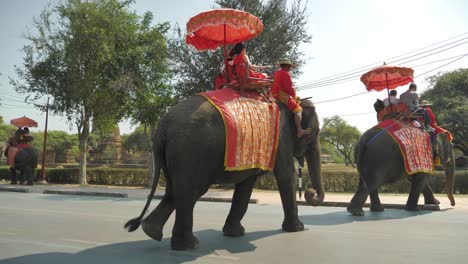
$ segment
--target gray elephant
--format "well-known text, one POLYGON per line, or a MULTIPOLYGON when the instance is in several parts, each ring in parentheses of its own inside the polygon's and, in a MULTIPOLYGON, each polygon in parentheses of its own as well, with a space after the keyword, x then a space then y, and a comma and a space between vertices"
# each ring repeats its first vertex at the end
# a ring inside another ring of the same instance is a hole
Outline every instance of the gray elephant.
MULTIPOLYGON (((184 250, 196 248, 199 240, 193 235, 193 210, 196 202, 209 188, 212 183, 231 183, 235 185, 231 208, 223 228, 224 236, 241 236, 245 231, 241 221, 246 212, 256 178, 266 172, 259 169, 251 169, 240 171, 226 171, 224 167, 224 156, 226 145, 224 121, 218 110, 203 97, 197 95, 183 101, 171 109, 161 120, 158 126, 156 134, 153 138, 153 144, 155 172, 151 192, 140 216, 128 221, 125 225, 129 232, 136 230, 141 223, 144 232, 153 239, 160 241, 162 237, 162 229, 167 220, 174 210, 176 214, 171 241, 171 247, 175 250, 184 250), (156 209, 143 219, 156 188, 160 174, 161 168, 166 178, 166 192, 156 209)), ((292 112, 280 104, 280 132, 275 165, 273 170, 278 186, 284 211, 284 220, 282 224, 282 230, 289 232, 303 231, 304 227, 298 216, 298 211, 295 194, 294 158, 301 158, 306 154, 312 186, 317 192, 317 196, 308 201, 314 204, 322 202, 324 198, 324 192, 321 179, 320 168, 319 122, 313 104, 307 100, 302 102, 303 113, 302 126, 312 128, 312 134, 297 139, 292 112)))
MULTIPOLYGON (((398 145, 390 135, 382 132, 380 128, 373 127, 365 132, 361 137, 355 149, 355 158, 360 177, 358 188, 347 209, 352 215, 359 216, 364 215, 363 206, 369 194, 370 197, 370 211, 384 211, 378 195, 378 189, 381 185, 395 182, 403 177, 407 177, 411 182, 411 186, 409 196, 405 208, 406 210, 413 211, 419 210, 418 203, 420 194, 423 193, 426 204, 439 204, 426 180, 428 173, 419 173, 409 176, 406 171, 404 165, 403 157, 398 145)), ((445 167, 446 183, 446 192, 452 206, 456 204, 453 196, 454 180, 454 158, 453 147, 446 134, 438 134, 433 142, 434 152, 441 157, 441 164, 445 167)))
MULTIPOLYGON (((35 168, 37 167, 38 159, 38 153, 36 149, 30 146, 18 150, 15 157, 14 169, 16 169, 16 177, 19 177, 19 181, 27 181, 27 185, 33 185, 34 178, 35 172, 35 168), (20 174, 18 176, 17 173, 19 170, 20 174)), ((15 181, 14 179, 11 180, 15 181)))

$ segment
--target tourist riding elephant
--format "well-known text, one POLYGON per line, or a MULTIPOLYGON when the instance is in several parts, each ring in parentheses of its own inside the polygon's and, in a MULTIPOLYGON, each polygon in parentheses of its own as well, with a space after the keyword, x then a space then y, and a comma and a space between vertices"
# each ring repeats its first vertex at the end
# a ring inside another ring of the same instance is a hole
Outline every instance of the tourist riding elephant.
MULTIPOLYGON (((368 195, 370 195, 371 211, 384 211, 378 195, 378 189, 381 185, 395 182, 404 177, 408 177, 411 182, 411 186, 409 195, 405 209, 411 211, 419 210, 418 202, 421 191, 424 194, 425 204, 439 204, 439 201, 434 197, 431 189, 426 180, 428 173, 422 172, 410 175, 406 172, 403 157, 398 145, 388 133, 382 133, 382 130, 375 127, 366 131, 361 137, 355 149, 355 158, 360 177, 358 188, 347 209, 352 215, 359 216, 364 215, 363 207, 368 195)), ((453 147, 446 134, 438 134, 434 143, 434 152, 441 157, 441 164, 445 167, 446 185, 446 192, 452 206, 456 204, 453 196, 454 180, 454 160, 453 147)))
MULTIPOLYGON (((27 185, 33 185, 35 168, 37 167, 38 159, 38 153, 36 149, 30 146, 18 150, 15 157, 14 168, 18 171, 20 171, 19 180, 22 181, 27 181, 27 185)), ((18 175, 15 176, 18 177, 18 175)))
MULTIPOLYGON (((215 107, 204 97, 197 95, 183 101, 171 109, 160 121, 156 133, 153 137, 154 164, 155 166, 153 184, 146 204, 140 216, 129 221, 124 225, 130 232, 136 230, 141 223, 144 233, 156 240, 161 240, 163 227, 170 215, 175 210, 175 222, 172 233, 171 244, 172 249, 179 250, 192 249, 198 247, 198 241, 193 232, 193 211, 196 201, 207 192, 211 184, 218 183, 231 183, 235 185, 231 208, 223 228, 224 236, 240 236, 244 234, 244 228, 240 223, 246 212, 256 178, 266 172, 259 169, 250 169, 239 171, 226 171, 224 165, 226 142, 225 124, 221 115, 215 107), (156 188, 160 174, 161 168, 166 178, 166 192, 156 209, 143 219, 156 188)), ((295 176, 294 159, 307 155, 308 166, 311 171, 310 176, 313 188, 318 192, 312 203, 320 203, 325 198, 321 179, 320 168, 319 122, 313 104, 306 100, 302 102, 303 112, 302 126, 312 128, 311 133, 298 139, 296 135, 293 113, 284 106, 280 105, 279 139, 273 171, 278 185, 284 212, 284 219, 282 225, 282 229, 288 232, 302 231, 304 227, 298 216, 298 210, 295 193, 295 176)))

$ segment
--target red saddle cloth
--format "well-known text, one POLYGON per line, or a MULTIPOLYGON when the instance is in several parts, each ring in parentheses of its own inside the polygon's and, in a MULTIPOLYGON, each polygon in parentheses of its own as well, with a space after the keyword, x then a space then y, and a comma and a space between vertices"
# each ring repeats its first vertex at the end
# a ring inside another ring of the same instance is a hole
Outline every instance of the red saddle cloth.
POLYGON ((433 157, 431 148, 429 135, 419 128, 414 127, 409 123, 394 120, 394 118, 380 122, 377 127, 384 129, 395 141, 398 145, 402 154, 406 171, 409 175, 421 172, 433 173, 433 157))
POLYGON ((271 171, 274 166, 279 137, 279 123, 280 111, 278 106, 272 102, 265 102, 255 93, 247 93, 247 97, 241 97, 237 91, 229 88, 225 88, 220 90, 204 92, 199 94, 207 99, 211 104, 217 108, 223 119, 225 125, 226 131, 225 170, 234 171, 256 168, 271 171))

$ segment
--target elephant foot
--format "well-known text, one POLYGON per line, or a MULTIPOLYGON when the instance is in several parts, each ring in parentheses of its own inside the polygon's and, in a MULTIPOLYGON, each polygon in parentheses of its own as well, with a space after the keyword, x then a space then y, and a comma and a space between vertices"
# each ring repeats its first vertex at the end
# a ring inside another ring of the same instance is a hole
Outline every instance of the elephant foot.
POLYGON ((304 224, 297 218, 293 220, 288 220, 286 219, 284 220, 282 225, 282 229, 287 232, 296 232, 303 231, 304 229, 304 224))
POLYGON ((307 188, 304 193, 304 197, 307 203, 308 204, 313 206, 317 206, 321 203, 320 202, 317 198, 317 192, 316 190, 312 188, 307 188))
POLYGON ((417 204, 415 205, 408 205, 408 203, 405 207, 405 210, 408 211, 420 211, 420 210, 417 204))
POLYGON ((199 244, 199 241, 195 236, 191 235, 190 237, 174 237, 174 235, 171 239, 171 248, 174 250, 189 250, 198 248, 199 244))
POLYGON ((364 210, 363 212, 362 208, 357 208, 349 206, 348 205, 347 210, 352 216, 364 216, 364 210))
POLYGON ((370 211, 375 212, 382 212, 384 211, 384 207, 380 204, 378 205, 371 205, 370 210, 370 211))
POLYGON ((144 220, 141 224, 142 229, 146 235, 147 235, 153 239, 159 241, 161 241, 163 235, 162 230, 162 226, 144 220))
POLYGON ((226 222, 222 230, 225 236, 237 237, 245 234, 245 228, 239 223, 234 225, 227 222, 226 222))
POLYGON ((440 203, 440 201, 439 200, 435 198, 430 198, 432 199, 425 200, 425 205, 439 205, 440 203))

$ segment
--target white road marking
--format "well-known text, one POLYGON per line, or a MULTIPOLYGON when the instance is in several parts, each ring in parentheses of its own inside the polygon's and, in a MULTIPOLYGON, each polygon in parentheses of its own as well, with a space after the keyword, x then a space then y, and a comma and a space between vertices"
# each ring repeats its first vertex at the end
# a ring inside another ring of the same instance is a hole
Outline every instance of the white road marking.
POLYGON ((16 235, 16 233, 10 232, 0 231, 0 235, 16 235))
POLYGON ((102 245, 111 244, 107 242, 90 241, 84 240, 72 239, 66 238, 62 238, 59 240, 70 242, 74 242, 82 244, 98 245, 102 245))
POLYGON ((86 247, 81 247, 69 245, 52 243, 41 241, 35 241, 19 239, 10 239, 0 238, 0 243, 7 243, 12 244, 10 243, 21 244, 27 244, 36 246, 43 247, 58 249, 62 249, 81 250, 86 249, 86 247))
POLYGON ((126 216, 103 214, 95 214, 77 213, 70 211, 64 211, 46 210, 30 209, 26 208, 8 207, 0 207, 0 211, 1 210, 24 211, 42 213, 64 214, 79 216, 100 217, 105 217, 105 219, 111 218, 115 218, 120 220, 122 218, 127 218, 128 216, 127 214, 126 216))
POLYGON ((169 254, 173 255, 186 256, 201 258, 206 258, 221 259, 233 261, 238 261, 241 259, 240 258, 232 256, 218 255, 215 250, 214 254, 210 254, 200 253, 199 254, 190 252, 180 251, 175 251, 169 250, 168 253, 169 254))

